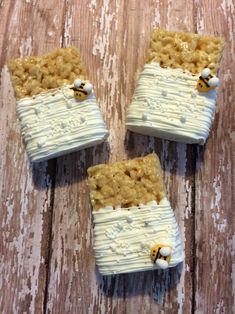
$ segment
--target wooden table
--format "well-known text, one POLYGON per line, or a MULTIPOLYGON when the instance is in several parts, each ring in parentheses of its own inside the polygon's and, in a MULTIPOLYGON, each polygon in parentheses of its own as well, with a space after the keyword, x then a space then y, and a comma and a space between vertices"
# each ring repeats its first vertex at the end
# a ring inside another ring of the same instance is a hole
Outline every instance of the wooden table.
POLYGON ((157 1, 149 0, 142 1, 94 0, 88 1, 1 0, 0 5, 0 66, 1 72, 0 131, 0 207, 0 313, 142 313, 231 313, 234 299, 234 265, 232 273, 234 231, 234 147, 235 142, 234 115, 234 9, 232 0, 157 1), (185 265, 166 271, 154 271, 109 277, 103 277, 96 271, 92 244, 92 228, 85 169, 97 163, 120 160, 146 154, 154 150, 160 155, 167 191, 181 229, 186 255, 185 265), (221 83, 213 127, 207 144, 203 147, 176 143, 139 135, 127 133, 124 125, 126 110, 132 97, 136 80, 144 64, 151 31, 155 25, 172 30, 190 31, 221 36, 225 38, 226 44, 220 70, 221 83), (109 145, 101 145, 46 162, 30 164, 26 155, 15 110, 15 101, 6 65, 9 58, 47 52, 59 46, 76 45, 83 57, 110 132, 109 145))

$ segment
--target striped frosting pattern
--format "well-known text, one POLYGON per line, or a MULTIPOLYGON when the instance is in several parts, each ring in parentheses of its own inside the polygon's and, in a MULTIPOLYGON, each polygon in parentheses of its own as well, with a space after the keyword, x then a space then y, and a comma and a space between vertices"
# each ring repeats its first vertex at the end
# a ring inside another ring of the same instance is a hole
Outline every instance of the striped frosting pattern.
POLYGON ((204 144, 208 136, 210 129, 214 111, 215 111, 216 91, 212 90, 207 93, 199 93, 195 88, 199 76, 194 76, 188 72, 184 72, 180 69, 163 68, 157 63, 145 64, 144 69, 139 78, 132 101, 127 114, 127 128, 135 132, 187 143, 195 143, 204 144))
POLYGON ((159 267, 153 263, 150 257, 150 247, 157 244, 163 244, 172 248, 172 255, 170 260, 169 267, 173 267, 183 261, 184 257, 181 239, 177 223, 173 212, 168 201, 165 200, 159 204, 154 201, 138 207, 122 208, 104 208, 97 211, 93 211, 94 225, 94 246, 96 261, 100 272, 104 275, 123 273, 129 273, 139 271, 143 271, 151 269, 158 269, 159 267))
POLYGON ((26 146, 27 153, 32 161, 39 161, 48 159, 87 147, 92 146, 105 140, 108 134, 102 115, 93 92, 88 98, 83 101, 79 102, 73 97, 73 92, 68 85, 64 87, 34 96, 22 99, 17 102, 17 111, 20 121, 22 133, 26 146))

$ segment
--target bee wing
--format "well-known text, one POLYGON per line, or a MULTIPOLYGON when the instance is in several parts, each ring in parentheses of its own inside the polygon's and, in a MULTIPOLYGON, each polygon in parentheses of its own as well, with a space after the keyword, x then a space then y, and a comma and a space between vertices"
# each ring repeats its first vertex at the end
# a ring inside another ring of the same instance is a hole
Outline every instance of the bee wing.
POLYGON ((168 262, 162 259, 157 259, 155 263, 160 269, 165 269, 169 267, 168 264, 168 262))
POLYGON ((203 78, 207 78, 210 74, 211 72, 209 68, 204 68, 201 73, 201 75, 203 78))
POLYGON ((209 86, 213 87, 217 87, 219 84, 219 78, 217 77, 212 77, 208 82, 209 86))
POLYGON ((79 88, 81 86, 82 82, 82 80, 80 79, 75 79, 74 82, 74 86, 75 88, 79 88))
POLYGON ((162 247, 160 250, 160 254, 163 256, 170 256, 172 251, 170 247, 162 247))
POLYGON ((86 83, 83 89, 85 90, 83 91, 87 91, 85 92, 90 93, 92 91, 93 87, 93 86, 90 82, 86 82, 86 83))

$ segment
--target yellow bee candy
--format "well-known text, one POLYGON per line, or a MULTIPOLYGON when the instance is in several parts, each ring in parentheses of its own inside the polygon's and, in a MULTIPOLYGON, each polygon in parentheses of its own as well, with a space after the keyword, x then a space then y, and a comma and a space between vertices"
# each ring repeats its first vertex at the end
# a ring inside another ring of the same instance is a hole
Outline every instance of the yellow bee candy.
POLYGON ((74 91, 74 96, 76 99, 81 101, 85 99, 91 94, 93 87, 93 85, 88 81, 83 81, 80 79, 76 79, 74 82, 74 87, 70 88, 74 91))
POLYGON ((219 85, 219 80, 216 76, 212 76, 209 68, 205 68, 201 73, 201 75, 198 80, 196 87, 199 92, 204 92, 204 93, 214 89, 219 85))
POLYGON ((157 244, 152 247, 150 252, 152 261, 158 266, 160 267, 158 268, 164 269, 168 268, 171 256, 172 249, 168 246, 160 244, 157 244))

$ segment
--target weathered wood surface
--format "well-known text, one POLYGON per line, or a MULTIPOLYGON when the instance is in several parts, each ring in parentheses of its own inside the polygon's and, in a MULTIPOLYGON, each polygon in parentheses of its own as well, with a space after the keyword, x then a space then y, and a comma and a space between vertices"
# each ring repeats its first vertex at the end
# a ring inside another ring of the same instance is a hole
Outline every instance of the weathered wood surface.
POLYGON ((234 36, 234 9, 232 1, 207 1, 203 0, 187 1, 139 1, 135 0, 125 1, 100 0, 94 1, 4 1, 0 2, 1 97, 0 128, 0 231, 0 313, 205 313, 232 313, 234 298, 233 286, 234 272, 232 244, 234 239, 234 172, 233 168, 235 136, 234 121, 234 97, 233 82, 235 78, 234 67, 234 36), (184 265, 173 270, 149 272, 115 276, 108 278, 101 277, 96 270, 92 249, 92 228, 86 180, 86 167, 100 162, 113 161, 146 154, 154 149, 161 159, 168 194, 180 225, 185 248, 186 258, 184 265), (124 126, 125 114, 133 93, 136 79, 144 64, 150 33, 154 25, 173 29, 220 35, 227 39, 220 72, 222 80, 213 129, 209 140, 204 148, 159 140, 144 136, 127 133, 124 126), (95 87, 96 93, 110 131, 109 144, 102 145, 33 166, 29 164, 21 139, 19 125, 15 112, 15 103, 5 63, 7 59, 22 55, 42 53, 57 47, 71 44, 78 47, 87 66, 89 76, 95 87))

